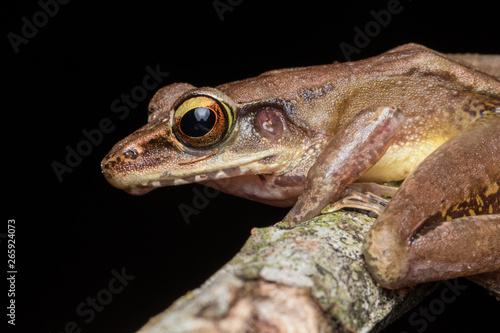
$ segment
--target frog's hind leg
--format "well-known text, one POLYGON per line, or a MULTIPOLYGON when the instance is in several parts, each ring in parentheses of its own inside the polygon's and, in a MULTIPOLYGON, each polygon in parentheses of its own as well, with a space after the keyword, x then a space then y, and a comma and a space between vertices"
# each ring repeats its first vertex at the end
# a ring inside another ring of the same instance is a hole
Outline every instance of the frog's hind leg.
POLYGON ((445 143, 420 164, 404 182, 386 209, 379 217, 366 237, 363 251, 368 268, 374 278, 381 286, 393 289, 430 281, 482 274, 482 284, 496 294, 495 287, 499 285, 497 272, 500 268, 500 116, 488 115, 472 124, 462 132, 445 143))
POLYGON ((465 217, 442 223, 438 223, 423 230, 421 235, 417 235, 411 242, 412 250, 414 257, 412 261, 412 267, 407 277, 409 281, 413 280, 417 283, 423 280, 440 280, 458 276, 467 276, 477 273, 482 274, 471 276, 471 281, 476 281, 496 296, 500 297, 499 281, 500 261, 500 215, 485 215, 470 217, 465 217))

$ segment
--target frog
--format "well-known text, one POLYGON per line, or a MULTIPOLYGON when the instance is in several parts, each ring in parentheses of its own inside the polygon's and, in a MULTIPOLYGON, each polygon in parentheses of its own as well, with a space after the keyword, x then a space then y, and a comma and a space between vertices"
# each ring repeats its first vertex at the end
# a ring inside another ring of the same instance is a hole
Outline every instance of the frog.
POLYGON ((500 56, 470 56, 444 54, 418 44, 409 43, 363 60, 267 71, 257 76, 211 87, 195 87, 187 83, 173 83, 162 88, 153 96, 148 109, 148 123, 116 144, 101 162, 102 173, 110 184, 133 195, 142 195, 156 188, 195 183, 207 185, 223 192, 270 205, 291 208, 278 226, 292 228, 320 214, 324 207, 345 200, 363 207, 390 192, 390 200, 377 203, 377 217, 363 243, 363 254, 367 269, 380 287, 394 290, 423 283, 465 277, 483 286, 494 296, 500 297, 500 76, 500 56), (399 182, 400 186, 391 191, 386 182, 399 182))

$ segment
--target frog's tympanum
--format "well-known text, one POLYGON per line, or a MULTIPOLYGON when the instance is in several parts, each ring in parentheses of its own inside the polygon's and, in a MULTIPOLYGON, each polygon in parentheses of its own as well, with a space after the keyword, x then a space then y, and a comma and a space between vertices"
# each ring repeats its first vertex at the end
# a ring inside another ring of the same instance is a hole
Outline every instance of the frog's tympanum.
POLYGON ((424 282, 466 276, 500 297, 500 82, 493 72, 500 68, 500 57, 486 56, 487 63, 464 62, 467 57, 445 55, 415 44, 408 44, 362 61, 270 71, 256 77, 221 85, 215 88, 197 88, 185 83, 172 84, 159 90, 150 102, 148 123, 116 145, 102 162, 103 174, 112 185, 133 194, 142 194, 159 187, 192 183, 206 184, 228 193, 276 206, 294 206, 281 224, 293 226, 319 214, 326 205, 340 200, 357 184, 404 181, 386 208, 382 211, 365 240, 363 251, 369 271, 381 286, 393 289, 424 282))

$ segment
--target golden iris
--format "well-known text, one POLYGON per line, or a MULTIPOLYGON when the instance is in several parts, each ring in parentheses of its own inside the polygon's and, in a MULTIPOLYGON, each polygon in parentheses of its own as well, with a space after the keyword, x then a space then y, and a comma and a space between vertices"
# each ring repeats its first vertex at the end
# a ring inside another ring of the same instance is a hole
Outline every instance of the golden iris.
POLYGON ((208 148, 213 146, 224 139, 233 121, 233 116, 230 108, 224 103, 208 96, 195 96, 187 99, 180 104, 175 111, 174 116, 174 132, 179 141, 188 146, 195 148, 208 148))

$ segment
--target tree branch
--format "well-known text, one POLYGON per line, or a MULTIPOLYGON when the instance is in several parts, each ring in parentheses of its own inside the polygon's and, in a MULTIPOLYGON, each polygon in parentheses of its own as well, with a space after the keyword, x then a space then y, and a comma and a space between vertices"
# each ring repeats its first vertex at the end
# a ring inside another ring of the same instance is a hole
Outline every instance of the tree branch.
POLYGON ((361 252, 362 240, 375 219, 357 212, 338 212, 317 217, 291 230, 286 230, 270 227, 252 230, 252 235, 237 255, 217 272, 199 288, 183 296, 165 311, 152 319, 138 333, 193 332, 376 332, 406 312, 434 288, 436 284, 425 284, 412 289, 390 291, 377 287, 366 269, 361 252))

